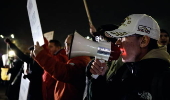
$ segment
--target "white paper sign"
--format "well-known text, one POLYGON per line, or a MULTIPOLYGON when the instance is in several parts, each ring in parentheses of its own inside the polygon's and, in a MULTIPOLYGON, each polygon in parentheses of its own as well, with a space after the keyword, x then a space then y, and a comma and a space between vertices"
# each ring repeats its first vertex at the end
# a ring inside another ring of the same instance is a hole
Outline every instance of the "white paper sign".
POLYGON ((44 33, 44 37, 49 41, 53 39, 54 31, 52 31, 44 33))
POLYGON ((42 31, 40 21, 38 12, 37 7, 36 1, 34 0, 28 0, 27 3, 27 9, 30 23, 32 34, 33 39, 34 43, 35 46, 37 41, 38 41, 41 47, 44 43, 43 32, 42 31))
MULTIPOLYGON (((8 65, 9 65, 8 60, 8 55, 7 54, 3 54, 2 56, 3 66, 8 65)), ((2 66, 1 65, 1 67, 2 67, 2 66)))
POLYGON ((24 69, 24 74, 27 75, 27 69, 28 71, 27 67, 27 63, 25 62, 24 61, 24 66, 23 71, 24 69))
POLYGON ((26 79, 23 78, 24 74, 22 74, 20 87, 19 98, 19 100, 27 100, 29 88, 30 81, 26 78, 26 79))

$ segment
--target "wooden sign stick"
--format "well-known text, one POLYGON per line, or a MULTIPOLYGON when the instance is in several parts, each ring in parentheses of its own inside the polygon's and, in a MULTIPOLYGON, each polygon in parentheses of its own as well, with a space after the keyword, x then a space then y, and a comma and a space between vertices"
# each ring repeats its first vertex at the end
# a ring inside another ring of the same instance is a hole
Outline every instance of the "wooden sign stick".
POLYGON ((92 22, 89 11, 87 5, 86 0, 82 0, 84 1, 85 8, 89 22, 90 25, 93 25, 92 22))

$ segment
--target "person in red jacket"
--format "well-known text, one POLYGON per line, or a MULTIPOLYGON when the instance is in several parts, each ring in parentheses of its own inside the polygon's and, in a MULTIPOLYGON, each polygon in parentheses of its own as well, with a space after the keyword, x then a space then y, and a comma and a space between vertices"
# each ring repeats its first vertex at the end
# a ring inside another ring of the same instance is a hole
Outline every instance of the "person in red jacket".
MULTIPOLYGON (((48 54, 45 49, 41 46, 40 47, 38 41, 36 45, 35 44, 34 54, 35 58, 34 58, 37 63, 46 71, 55 79, 57 80, 55 89, 54 94, 55 100, 82 100, 85 87, 85 69, 87 65, 90 61, 91 60, 90 57, 86 56, 82 56, 76 57, 70 59, 65 63, 64 63, 60 61, 60 57, 55 57, 55 58, 48 54)), ((69 55, 71 43, 71 41, 73 37, 73 35, 68 35, 65 41, 65 50, 67 55, 69 55)))
MULTIPOLYGON (((54 100, 54 92, 56 81, 49 73, 48 75, 48 72, 44 70, 44 72, 42 78, 43 82, 42 83, 42 88, 43 100, 54 100)), ((68 59, 68 58, 64 49, 62 49, 62 47, 61 43, 57 40, 50 40, 48 44, 46 42, 46 46, 49 46, 46 48, 50 51, 48 52, 55 57, 59 57, 61 60, 59 61, 66 63, 66 62, 68 59)))

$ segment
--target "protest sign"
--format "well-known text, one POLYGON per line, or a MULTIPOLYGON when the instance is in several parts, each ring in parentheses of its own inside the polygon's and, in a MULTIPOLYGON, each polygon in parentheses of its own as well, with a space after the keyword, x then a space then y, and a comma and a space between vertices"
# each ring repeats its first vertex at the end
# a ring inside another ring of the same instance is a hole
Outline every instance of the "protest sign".
POLYGON ((32 34, 33 39, 34 43, 35 46, 37 41, 38 41, 41 47, 44 43, 43 32, 42 31, 40 21, 38 12, 37 7, 36 1, 34 0, 28 0, 27 3, 27 9, 30 23, 32 34))

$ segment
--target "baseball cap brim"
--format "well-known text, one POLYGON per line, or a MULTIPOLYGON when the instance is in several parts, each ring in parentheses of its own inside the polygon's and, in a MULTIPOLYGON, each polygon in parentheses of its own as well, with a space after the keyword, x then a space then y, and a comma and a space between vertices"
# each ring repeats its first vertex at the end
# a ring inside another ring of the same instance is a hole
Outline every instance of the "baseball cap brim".
POLYGON ((105 35, 108 37, 112 38, 116 38, 129 36, 135 34, 135 33, 130 32, 120 29, 115 29, 117 30, 109 31, 105 31, 105 35))

